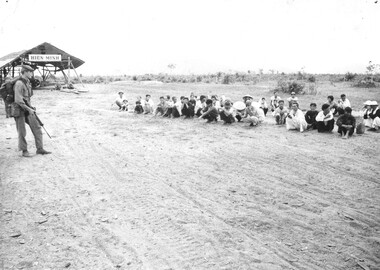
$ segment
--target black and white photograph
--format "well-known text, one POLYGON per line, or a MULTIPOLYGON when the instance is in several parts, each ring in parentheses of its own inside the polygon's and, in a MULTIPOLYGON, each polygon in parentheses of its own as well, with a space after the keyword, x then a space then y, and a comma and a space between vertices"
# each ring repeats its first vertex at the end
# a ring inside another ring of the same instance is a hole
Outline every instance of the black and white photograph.
POLYGON ((0 270, 30 269, 35 270, 298 270, 380 270, 380 1, 373 0, 99 0, 0 0, 0 270))

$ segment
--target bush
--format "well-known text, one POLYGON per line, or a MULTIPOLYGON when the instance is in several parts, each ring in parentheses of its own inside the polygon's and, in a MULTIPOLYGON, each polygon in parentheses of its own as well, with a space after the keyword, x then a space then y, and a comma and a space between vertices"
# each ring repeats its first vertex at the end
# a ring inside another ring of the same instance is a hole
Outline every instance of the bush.
POLYGON ((315 76, 312 75, 308 77, 308 81, 314 83, 316 80, 315 76))
POLYGON ((223 76, 222 83, 223 84, 228 84, 233 83, 233 79, 232 75, 228 74, 226 74, 223 76))
POLYGON ((353 85, 354 87, 367 88, 372 88, 376 87, 376 83, 371 79, 373 78, 368 77, 364 79, 360 79, 356 81, 353 85))
POLYGON ((346 81, 351 81, 355 79, 353 78, 355 78, 357 74, 352 74, 354 73, 347 72, 344 77, 345 82, 346 81))
POLYGON ((304 90, 305 86, 305 83, 294 80, 285 81, 283 80, 279 80, 277 89, 280 90, 285 93, 289 93, 294 92, 297 94, 304 94, 303 88, 304 90))

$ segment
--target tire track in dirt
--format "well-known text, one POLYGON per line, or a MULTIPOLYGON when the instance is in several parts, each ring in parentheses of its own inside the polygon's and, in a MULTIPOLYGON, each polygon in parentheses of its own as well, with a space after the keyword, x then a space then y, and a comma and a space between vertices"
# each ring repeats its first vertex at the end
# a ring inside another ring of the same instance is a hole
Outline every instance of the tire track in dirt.
MULTIPOLYGON (((251 240, 255 242, 255 243, 259 242, 262 246, 268 249, 265 244, 256 237, 246 230, 242 230, 240 227, 235 227, 224 219, 219 216, 201 204, 190 195, 182 190, 178 186, 174 186, 172 183, 168 183, 163 180, 160 181, 182 197, 183 197, 190 201, 195 205, 201 209, 207 212, 215 218, 221 221, 231 229, 232 228, 237 231, 241 234, 243 234, 251 240)), ((304 267, 308 266, 308 269, 318 269, 320 268, 315 268, 313 264, 308 265, 303 262, 299 265, 293 260, 285 259, 292 257, 291 252, 287 252, 283 251, 269 249, 272 252, 274 252, 274 254, 293 267, 296 267, 300 269, 307 269, 304 267)), ((166 175, 160 172, 159 174, 152 174, 151 170, 142 168, 139 169, 144 170, 144 174, 150 174, 152 178, 163 179, 168 179, 168 175, 166 175)), ((114 155, 113 151, 103 146, 102 145, 102 149, 109 152, 112 155, 114 155)), ((132 165, 138 166, 138 161, 132 165)))
MULTIPOLYGON (((137 197, 135 196, 130 199, 136 209, 137 206, 137 214, 146 213, 143 216, 144 220, 144 224, 152 224, 155 226, 151 229, 155 230, 155 234, 159 234, 166 242, 166 246, 177 253, 183 254, 181 259, 182 266, 196 267, 210 267, 201 252, 204 248, 194 237, 185 230, 171 221, 171 217, 165 214, 159 218, 157 215, 157 204, 150 202, 149 197, 150 193, 146 193, 146 190, 141 190, 141 197, 137 197), (170 238, 166 237, 170 234, 170 238)), ((113 168, 106 160, 102 160, 102 163, 105 163, 107 168, 113 168)), ((121 176, 118 181, 124 182, 121 176)), ((92 145, 94 152, 96 151, 96 147, 92 145)), ((219 256, 219 260, 223 260, 223 257, 219 256)), ((220 269, 224 269, 222 265, 219 265, 220 269)), ((152 191, 156 193, 156 190, 152 191)), ((176 265, 180 267, 181 265, 176 265)))
POLYGON ((317 196, 317 195, 316 194, 316 196, 317 196))

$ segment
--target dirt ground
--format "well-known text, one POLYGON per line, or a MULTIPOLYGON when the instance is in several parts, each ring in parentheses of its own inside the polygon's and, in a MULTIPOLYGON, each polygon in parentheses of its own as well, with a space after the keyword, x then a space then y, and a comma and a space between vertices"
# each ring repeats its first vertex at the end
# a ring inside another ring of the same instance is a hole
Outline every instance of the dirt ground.
MULTIPOLYGON (((0 128, 1 232, 0 269, 365 269, 380 269, 380 149, 379 134, 369 133, 346 140, 340 139, 337 134, 319 134, 315 131, 303 133, 288 131, 283 127, 274 126, 273 117, 269 116, 261 127, 248 128, 239 123, 228 126, 220 124, 206 124, 200 120, 164 119, 119 112, 111 105, 118 90, 123 90, 131 102, 138 95, 152 94, 156 104, 160 95, 216 94, 223 94, 235 100, 240 99, 243 94, 270 97, 271 82, 253 86, 199 85, 192 84, 142 85, 138 84, 88 85, 89 92, 78 95, 54 91, 35 91, 33 102, 53 139, 44 136, 46 150, 52 151, 53 155, 22 158, 17 150, 17 134, 13 119, 5 119, 3 104, 0 104, 0 128)), ((333 86, 326 84, 318 96, 301 96, 301 106, 305 109, 312 100, 321 105, 328 94, 333 93, 336 97, 344 91, 357 110, 366 99, 380 99, 380 90, 353 89, 344 84, 333 86)), ((32 134, 28 129, 29 152, 35 152, 32 134)))

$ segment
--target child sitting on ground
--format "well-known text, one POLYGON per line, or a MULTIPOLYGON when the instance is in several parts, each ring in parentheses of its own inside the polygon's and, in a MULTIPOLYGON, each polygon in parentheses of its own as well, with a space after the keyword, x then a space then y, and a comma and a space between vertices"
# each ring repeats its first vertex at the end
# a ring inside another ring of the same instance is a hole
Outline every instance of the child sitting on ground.
POLYGON ((120 109, 120 111, 128 111, 128 107, 129 103, 128 105, 128 100, 124 99, 120 109))
POLYGON ((317 106, 316 103, 311 103, 310 106, 310 110, 306 112, 305 117, 305 119, 307 123, 308 124, 307 129, 317 129, 316 118, 319 112, 316 110, 317 106))
POLYGON ((232 103, 231 105, 230 101, 226 101, 221 109, 220 114, 220 119, 224 121, 224 124, 230 124, 235 122, 234 111, 233 107, 232 109, 232 103))
POLYGON ((279 100, 278 102, 278 106, 274 111, 274 115, 276 122, 277 125, 284 125, 286 120, 286 118, 288 114, 288 110, 284 105, 284 100, 279 100))
POLYGON ((142 100, 141 96, 139 96, 138 95, 137 100, 135 104, 136 104, 134 109, 134 113, 138 114, 142 114, 144 111, 143 107, 142 100))
POLYGON ((347 107, 343 110, 346 112, 337 119, 338 132, 342 137, 344 139, 348 139, 348 137, 353 135, 355 129, 356 123, 356 119, 351 115, 352 111, 353 110, 349 107, 347 107))
POLYGON ((207 119, 207 123, 210 123, 214 121, 217 122, 218 112, 218 111, 213 104, 213 100, 209 99, 207 100, 206 101, 206 111, 198 118, 203 119, 207 119))

